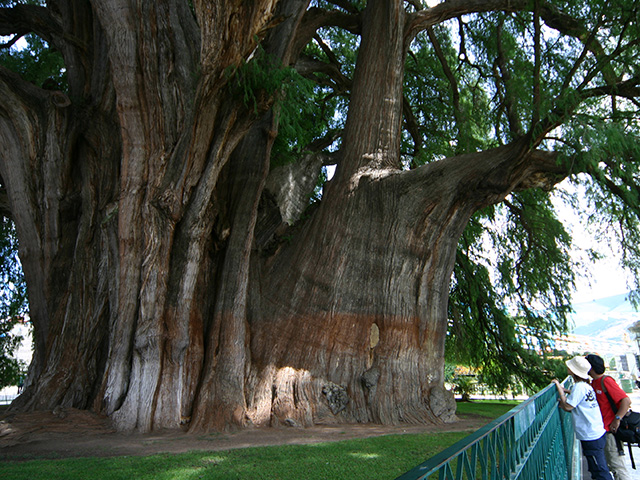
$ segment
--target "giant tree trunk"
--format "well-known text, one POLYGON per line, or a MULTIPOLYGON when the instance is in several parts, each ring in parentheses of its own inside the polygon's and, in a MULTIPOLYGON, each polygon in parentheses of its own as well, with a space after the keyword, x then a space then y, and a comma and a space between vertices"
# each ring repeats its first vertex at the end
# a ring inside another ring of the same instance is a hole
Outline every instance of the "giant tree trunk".
POLYGON ((296 35, 308 1, 194 1, 195 18, 186 2, 163 0, 152 2, 59 0, 55 14, 35 6, 38 16, 48 15, 48 37, 64 51, 70 79, 70 94, 44 92, 0 68, 0 92, 8 101, 0 105, 0 173, 8 191, 20 241, 36 341, 35 358, 25 393, 13 404, 16 409, 54 408, 59 405, 93 409, 109 414, 121 430, 189 426, 193 430, 226 428, 231 425, 310 424, 326 422, 434 422, 454 419, 453 396, 442 387, 448 289, 458 239, 471 214, 482 206, 500 200, 530 174, 550 168, 546 157, 530 154, 528 139, 497 150, 445 160, 411 171, 402 171, 399 159, 403 70, 407 44, 404 2, 395 0, 369 2, 362 17, 362 38, 339 166, 318 208, 284 237, 273 236, 284 229, 265 189, 271 147, 277 127, 277 112, 269 111, 274 92, 262 92, 255 109, 232 92, 233 72, 253 54, 257 43, 286 65, 295 62, 296 35))

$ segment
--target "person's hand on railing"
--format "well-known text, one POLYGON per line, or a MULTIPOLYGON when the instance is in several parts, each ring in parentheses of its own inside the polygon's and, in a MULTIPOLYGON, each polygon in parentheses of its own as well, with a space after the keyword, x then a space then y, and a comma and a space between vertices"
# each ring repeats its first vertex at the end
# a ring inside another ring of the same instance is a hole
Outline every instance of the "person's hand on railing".
POLYGON ((555 379, 551 382, 555 384, 558 389, 559 392, 562 391, 562 393, 569 394, 571 393, 571 390, 565 388, 559 380, 555 379))
POLYGON ((558 391, 559 399, 558 397, 559 407, 569 413, 574 407, 567 403, 565 393, 571 393, 556 379, 554 379, 553 382, 555 384, 558 391))

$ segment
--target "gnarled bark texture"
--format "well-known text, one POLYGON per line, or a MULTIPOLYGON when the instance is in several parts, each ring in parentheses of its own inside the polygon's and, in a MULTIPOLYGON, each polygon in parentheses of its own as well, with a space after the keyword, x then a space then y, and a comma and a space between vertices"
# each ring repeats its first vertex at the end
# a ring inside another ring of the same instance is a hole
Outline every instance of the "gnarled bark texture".
MULTIPOLYGON (((69 79, 68 93, 43 91, 0 67, 0 171, 20 239, 20 253, 28 285, 36 348, 25 392, 14 402, 15 409, 90 408, 109 414, 120 429, 148 431, 157 428, 223 429, 233 425, 306 424, 333 422, 427 422, 452 420, 455 407, 442 382, 448 291, 457 242, 470 216, 481 206, 497 202, 532 175, 557 168, 546 155, 531 152, 529 138, 499 149, 444 160, 410 171, 402 171, 400 160, 403 68, 411 31, 432 17, 409 17, 401 0, 370 1, 358 22, 349 22, 362 36, 336 178, 325 185, 323 201, 293 228, 287 225, 301 210, 277 204, 286 194, 268 190, 270 170, 269 157, 277 126, 276 92, 257 92, 255 104, 246 105, 237 89, 238 68, 255 54, 258 41, 266 53, 287 65, 293 64, 319 16, 302 0, 220 0, 188 2, 160 0, 154 2, 57 0, 47 8, 23 6, 21 13, 27 25, 64 53, 69 79)), ((313 185, 313 174, 286 167, 292 185, 313 185)), ((317 173, 321 163, 308 156, 308 165, 317 173)), ((15 11, 1 8, 0 19, 7 20, 15 11)))

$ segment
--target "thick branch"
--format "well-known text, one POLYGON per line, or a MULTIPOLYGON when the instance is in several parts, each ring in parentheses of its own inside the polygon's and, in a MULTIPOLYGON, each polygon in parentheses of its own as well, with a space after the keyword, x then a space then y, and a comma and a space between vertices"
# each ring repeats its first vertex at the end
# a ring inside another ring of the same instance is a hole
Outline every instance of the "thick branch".
POLYGON ((294 54, 291 58, 295 58, 316 34, 317 30, 323 27, 336 26, 344 29, 354 34, 360 34, 361 26, 361 13, 349 14, 335 10, 326 10, 314 7, 307 10, 299 26, 297 31, 293 49, 294 54))
POLYGON ((19 4, 11 8, 0 8, 0 36, 15 36, 19 37, 32 32, 50 42, 54 36, 58 36, 62 34, 61 28, 57 21, 51 16, 47 8, 39 6, 19 4))
POLYGON ((3 100, 0 104, 0 116, 5 116, 7 119, 12 117, 12 104, 18 103, 23 107, 29 105, 32 109, 46 104, 47 97, 52 98, 52 95, 59 92, 46 91, 37 87, 30 83, 25 81, 17 74, 7 69, 0 65, 0 91, 7 92, 2 96, 3 100))
POLYGON ((532 3, 528 0, 447 0, 434 7, 411 14, 409 14, 405 30, 406 45, 421 31, 425 30, 429 27, 466 14, 496 11, 513 12, 530 10, 532 3))
POLYGON ((581 95, 583 99, 609 95, 613 95, 630 99, 634 99, 640 97, 640 76, 633 77, 635 78, 614 84, 596 87, 591 89, 584 90, 581 95))
POLYGON ((524 176, 514 188, 513 191, 520 191, 535 188, 540 188, 549 192, 558 183, 562 181, 569 173, 566 167, 557 163, 558 153, 541 150, 534 150, 527 155, 527 159, 529 171, 528 175, 524 176))
MULTIPOLYGON (((424 190, 426 196, 433 182, 439 182, 439 195, 443 198, 448 196, 460 207, 475 211, 485 206, 502 202, 508 194, 517 191, 534 188, 550 189, 568 175, 567 167, 557 163, 557 153, 547 151, 530 149, 530 138, 526 136, 510 144, 484 151, 459 155, 427 164, 416 169, 407 171, 389 177, 390 182, 399 182, 402 186, 393 186, 400 191, 409 191, 424 190), (446 186, 441 183, 446 178, 446 186)), ((406 208, 414 208, 410 205, 416 202, 415 195, 406 208)))

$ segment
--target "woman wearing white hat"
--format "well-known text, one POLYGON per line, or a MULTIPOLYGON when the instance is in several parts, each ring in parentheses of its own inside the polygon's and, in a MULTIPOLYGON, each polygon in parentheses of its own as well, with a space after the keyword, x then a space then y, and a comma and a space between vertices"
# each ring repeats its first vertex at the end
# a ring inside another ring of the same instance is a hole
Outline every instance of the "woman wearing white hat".
POLYGON ((612 477, 605 459, 604 449, 606 442, 606 432, 593 388, 587 383, 591 366, 585 357, 578 356, 566 361, 569 372, 575 380, 575 384, 568 397, 565 396, 565 390, 558 380, 554 380, 559 394, 559 407, 566 411, 571 412, 576 438, 581 441, 582 450, 587 460, 589 472, 594 480, 611 480, 612 477))

